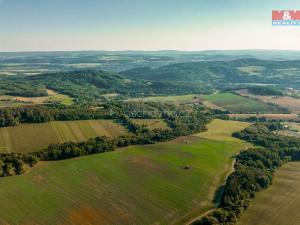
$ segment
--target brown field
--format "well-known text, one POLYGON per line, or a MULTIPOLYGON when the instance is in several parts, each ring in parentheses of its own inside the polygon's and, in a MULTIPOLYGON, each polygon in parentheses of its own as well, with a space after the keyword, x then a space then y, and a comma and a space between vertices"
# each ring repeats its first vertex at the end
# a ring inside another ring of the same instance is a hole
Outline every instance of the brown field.
POLYGON ((258 194, 256 198, 250 203, 250 206, 238 223, 238 225, 300 225, 300 215, 299 211, 300 203, 300 162, 291 162, 284 166, 276 172, 274 181, 271 187, 264 191, 258 194))
POLYGON ((282 96, 284 97, 278 97, 270 99, 269 102, 274 103, 272 104, 278 105, 282 107, 287 108, 291 111, 296 113, 300 113, 300 99, 297 99, 292 97, 286 96, 282 96))
POLYGON ((287 121, 294 120, 298 120, 299 118, 299 116, 298 115, 294 113, 289 113, 291 114, 228 114, 229 118, 233 119, 235 118, 240 119, 238 118, 244 119, 255 116, 256 117, 260 118, 264 117, 268 119, 278 119, 287 121))
POLYGON ((292 112, 296 113, 300 113, 300 99, 295 98, 288 96, 268 96, 254 95, 250 93, 249 93, 247 89, 243 89, 235 92, 239 94, 239 95, 262 101, 267 103, 271 103, 278 106, 289 109, 292 112))

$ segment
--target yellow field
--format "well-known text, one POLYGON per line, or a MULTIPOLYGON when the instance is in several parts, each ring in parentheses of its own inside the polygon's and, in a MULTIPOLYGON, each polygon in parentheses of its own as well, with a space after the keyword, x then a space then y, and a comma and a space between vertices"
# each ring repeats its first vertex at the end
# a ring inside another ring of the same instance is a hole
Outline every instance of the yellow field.
POLYGON ((70 141, 78 142, 87 140, 94 137, 100 136, 104 136, 115 137, 126 133, 125 128, 120 125, 116 124, 111 121, 105 120, 89 120, 85 121, 68 121, 64 122, 58 121, 48 123, 36 124, 23 124, 16 127, 10 127, 0 128, 0 152, 30 152, 40 150, 44 148, 53 143, 61 143, 65 142, 70 141))
POLYGON ((275 174, 274 182, 270 188, 258 194, 256 198, 252 201, 249 208, 242 217, 237 225, 300 225, 300 215, 299 211, 300 203, 300 162, 292 162, 285 165, 275 174))
POLYGON ((222 141, 241 142, 241 140, 232 137, 232 133, 242 130, 250 125, 250 123, 237 121, 229 121, 217 119, 216 119, 207 125, 207 127, 208 131, 197 134, 194 136, 199 136, 203 138, 214 140, 222 141))

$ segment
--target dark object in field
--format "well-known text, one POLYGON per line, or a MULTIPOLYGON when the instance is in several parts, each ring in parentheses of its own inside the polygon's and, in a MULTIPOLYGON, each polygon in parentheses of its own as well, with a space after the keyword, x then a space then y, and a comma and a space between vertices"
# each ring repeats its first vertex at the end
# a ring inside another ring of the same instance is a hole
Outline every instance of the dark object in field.
POLYGON ((187 163, 187 165, 182 168, 186 170, 187 170, 191 169, 191 165, 190 167, 187 163))

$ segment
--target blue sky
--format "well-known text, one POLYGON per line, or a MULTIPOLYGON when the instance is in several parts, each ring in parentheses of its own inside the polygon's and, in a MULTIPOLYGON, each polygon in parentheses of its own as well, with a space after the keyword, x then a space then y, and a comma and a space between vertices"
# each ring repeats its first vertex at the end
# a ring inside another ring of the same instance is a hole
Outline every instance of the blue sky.
POLYGON ((163 49, 190 50, 225 49, 300 49, 300 27, 271 27, 271 10, 276 9, 289 9, 300 10, 300 0, 283 1, 273 0, 147 0, 0 0, 0 51, 26 51, 49 50, 159 50, 163 49))

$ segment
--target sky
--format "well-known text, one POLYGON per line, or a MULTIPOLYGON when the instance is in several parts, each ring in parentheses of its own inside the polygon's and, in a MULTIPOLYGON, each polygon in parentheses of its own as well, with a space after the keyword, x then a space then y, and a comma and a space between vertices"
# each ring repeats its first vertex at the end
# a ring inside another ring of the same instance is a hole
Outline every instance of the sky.
POLYGON ((0 51, 61 51, 84 50, 179 50, 191 51, 235 49, 273 49, 300 50, 300 27, 284 27, 272 26, 271 18, 272 10, 300 10, 300 0, 294 0, 189 0, 0 0, 0 51))

